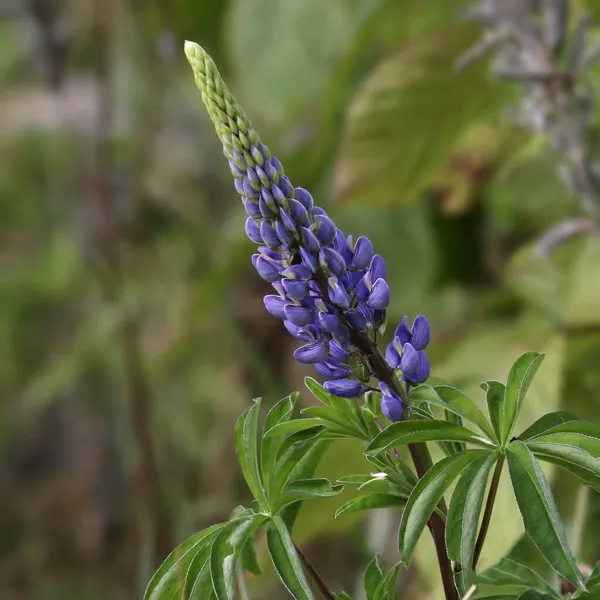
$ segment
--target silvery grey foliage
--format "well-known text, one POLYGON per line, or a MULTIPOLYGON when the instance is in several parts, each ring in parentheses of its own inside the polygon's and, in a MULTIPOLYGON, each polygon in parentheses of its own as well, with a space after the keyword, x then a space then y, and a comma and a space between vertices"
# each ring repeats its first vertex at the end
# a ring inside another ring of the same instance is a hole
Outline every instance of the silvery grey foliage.
POLYGON ((488 51, 493 50, 492 70, 496 77, 520 83, 522 91, 520 103, 511 109, 511 116, 519 125, 536 133, 544 135, 559 158, 557 174, 580 200, 582 210, 587 218, 584 226, 561 223, 541 239, 537 250, 546 255, 559 244, 575 235, 599 232, 600 208, 600 163, 592 146, 590 131, 592 126, 596 96, 588 77, 590 70, 600 59, 600 43, 593 44, 588 15, 583 15, 573 28, 569 29, 570 0, 483 0, 465 11, 465 16, 481 22, 485 29, 482 40, 477 43, 459 60, 458 68, 465 67, 488 51))

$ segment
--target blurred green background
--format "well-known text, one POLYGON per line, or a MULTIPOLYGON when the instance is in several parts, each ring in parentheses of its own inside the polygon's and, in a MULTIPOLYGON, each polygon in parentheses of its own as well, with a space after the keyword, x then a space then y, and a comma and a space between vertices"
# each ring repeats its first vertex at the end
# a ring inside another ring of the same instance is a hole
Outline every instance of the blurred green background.
MULTIPOLYGON (((256 395, 269 405, 296 388, 311 370, 292 362, 293 342, 281 324, 264 311, 262 297, 270 288, 254 274, 243 226, 245 216, 182 51, 185 38, 201 43, 214 58, 230 87, 296 186, 306 187, 347 233, 369 235, 387 262, 392 295, 389 323, 423 312, 431 320, 433 372, 482 400, 481 380, 504 379, 513 360, 526 349, 549 353, 520 419, 525 422, 560 407, 594 419, 600 418, 600 238, 576 239, 545 259, 531 250, 535 240, 551 225, 578 213, 578 202, 555 176, 556 158, 542 140, 518 129, 504 114, 520 88, 494 81, 485 62, 458 73, 453 64, 482 32, 458 16, 464 2, 453 0, 0 0, 0 208, 1 214, 0 349, 0 596, 5 600, 138 599, 153 570, 175 545, 198 529, 227 518, 236 505, 249 500, 234 455, 232 433, 236 417, 256 395)), ((398 514, 382 510, 366 519, 332 517, 343 497, 304 506, 295 535, 331 585, 353 592, 370 555, 377 550, 394 562, 398 514)), ((553 475, 560 509, 583 562, 600 560, 600 498, 581 494, 577 481, 553 475)), ((489 566, 514 545, 522 560, 539 565, 537 552, 521 540, 522 526, 506 481, 480 565, 489 566)), ((399 578, 400 598, 437 598, 437 575, 431 547, 425 540, 415 564, 399 578)), ((330 478, 369 470, 358 445, 339 442, 326 455, 320 472, 330 478)), ((247 582, 253 598, 278 599, 288 597, 267 568, 264 577, 247 582)), ((573 20, 586 8, 600 26, 600 2, 573 0, 573 20)), ((588 76, 600 91, 600 67, 588 76)))

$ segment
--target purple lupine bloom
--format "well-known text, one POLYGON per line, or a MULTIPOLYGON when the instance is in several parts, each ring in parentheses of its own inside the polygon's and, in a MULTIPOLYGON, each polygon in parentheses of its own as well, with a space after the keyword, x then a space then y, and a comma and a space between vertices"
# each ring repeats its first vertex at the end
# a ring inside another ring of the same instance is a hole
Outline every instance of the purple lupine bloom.
MULTIPOLYGON (((263 143, 221 78, 212 60, 198 45, 186 41, 185 50, 206 107, 223 146, 223 150, 248 217, 245 226, 246 235, 259 246, 251 261, 261 277, 271 283, 276 293, 265 296, 265 305, 269 313, 283 320, 290 334, 305 344, 293 352, 297 361, 315 364, 318 371, 327 378, 326 390, 343 397, 356 397, 368 388, 349 364, 357 350, 351 339, 375 343, 377 333, 383 332, 390 295, 383 258, 375 253, 372 242, 367 237, 359 237, 355 243, 340 230, 322 208, 315 206, 312 196, 306 189, 293 186, 280 163, 263 143)), ((405 371, 413 378, 421 377, 429 369, 425 359, 418 355, 411 359, 405 371)), ((418 354, 427 343, 415 321, 413 351, 418 354)), ((399 366, 404 352, 402 344, 397 352, 399 366)))
POLYGON ((386 360, 392 369, 400 369, 405 380, 411 383, 423 383, 430 375, 430 364, 424 351, 430 340, 430 326, 428 320, 422 315, 418 315, 414 321, 411 329, 408 325, 408 317, 405 315, 396 329, 393 340, 388 345, 386 349, 386 360))
POLYGON ((401 399, 387 384, 380 382, 379 386, 382 394, 381 403, 381 408, 382 412, 386 418, 393 422, 400 421, 403 415, 403 403, 401 399))

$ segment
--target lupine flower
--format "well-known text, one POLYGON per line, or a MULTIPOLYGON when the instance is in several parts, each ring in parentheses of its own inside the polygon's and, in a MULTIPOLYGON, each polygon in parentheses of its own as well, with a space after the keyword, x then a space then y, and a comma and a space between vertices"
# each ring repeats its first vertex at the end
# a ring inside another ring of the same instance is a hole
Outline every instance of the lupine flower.
MULTIPOLYGON (((390 295, 383 258, 375 253, 372 242, 367 237, 359 237, 356 243, 342 232, 321 208, 315 205, 311 194, 303 188, 293 186, 280 163, 263 143, 221 78, 213 61, 198 44, 186 41, 185 50, 206 107, 220 139, 234 179, 235 188, 241 196, 248 218, 245 225, 246 235, 259 246, 251 261, 261 277, 272 284, 277 293, 265 296, 265 305, 269 313, 283 320, 288 331, 304 344, 294 352, 295 359, 304 363, 312 363, 327 380, 324 388, 329 392, 344 397, 356 397, 368 389, 362 376, 350 364, 357 351, 351 342, 353 335, 367 336, 372 340, 385 326, 390 295)), ((410 372, 419 375, 424 367, 418 360, 410 372)))
POLYGON ((422 315, 418 315, 414 321, 412 329, 408 328, 408 317, 405 315, 397 327, 392 342, 386 347, 386 360, 392 369, 400 369, 403 379, 411 383, 423 383, 430 375, 430 365, 424 350, 430 341, 430 326, 428 320, 422 315))
POLYGON ((379 385, 382 395, 381 400, 381 410, 385 417, 392 421, 399 421, 402 419, 403 411, 403 403, 400 397, 384 382, 380 382, 379 385))

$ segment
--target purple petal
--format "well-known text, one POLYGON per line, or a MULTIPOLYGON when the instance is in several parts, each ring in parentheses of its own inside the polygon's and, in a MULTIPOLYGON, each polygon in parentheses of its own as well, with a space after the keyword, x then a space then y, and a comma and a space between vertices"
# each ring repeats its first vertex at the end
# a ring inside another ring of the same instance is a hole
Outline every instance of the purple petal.
POLYGON ((387 282, 381 278, 376 280, 374 284, 366 304, 370 307, 374 309, 382 310, 386 309, 389 304, 390 298, 390 290, 387 282))
POLYGON ((300 247, 299 249, 303 265, 314 273, 318 270, 318 261, 316 257, 304 248, 300 247))
POLYGON ((283 207, 280 211, 279 215, 282 223, 285 228, 294 233, 297 229, 296 224, 290 215, 283 207))
POLYGON ((357 309, 352 309, 344 313, 349 323, 354 330, 361 332, 367 331, 367 321, 364 315, 357 309))
POLYGON ((386 360, 389 365, 393 370, 399 368, 400 363, 401 359, 400 355, 393 342, 388 344, 386 351, 386 360))
POLYGON ((245 230, 246 234, 250 240, 257 244, 263 244, 263 239, 261 235, 261 227, 254 218, 248 217, 245 223, 245 230))
POLYGON ((416 350, 422 350, 426 348, 430 340, 430 325, 427 319, 423 315, 419 315, 414 319, 411 343, 416 350))
POLYGON ((238 165, 237 166, 234 160, 229 160, 229 165, 233 176, 237 179, 242 179, 245 173, 245 170, 241 169, 238 165))
POLYGON ((412 335, 408 326, 408 317, 405 315, 395 330, 394 338, 397 338, 399 341, 401 346, 411 341, 412 335))
POLYGON ((345 398, 353 398, 359 396, 369 389, 368 387, 362 383, 351 379, 342 379, 338 380, 328 381, 324 383, 324 388, 328 393, 345 398))
POLYGON ((302 327, 308 325, 312 321, 313 317, 313 311, 307 308, 293 304, 288 304, 284 307, 285 317, 286 319, 296 325, 302 327))
POLYGON ((314 338, 303 328, 297 326, 290 322, 285 319, 284 325, 290 334, 294 337, 302 341, 309 342, 314 341, 314 338))
POLYGON ((283 320, 286 319, 286 315, 284 311, 285 306, 286 306, 290 303, 279 296, 275 295, 268 295, 264 297, 264 302, 266 310, 271 314, 276 317, 283 320))
POLYGON ((265 188, 263 188, 261 192, 261 198, 266 205, 272 212, 274 214, 278 213, 279 208, 273 196, 270 191, 265 188))
POLYGON ((295 199, 299 201, 305 208, 309 212, 313 209, 314 203, 313 199, 310 193, 306 189, 299 187, 295 187, 295 199))
POLYGON ((283 276, 288 279, 300 281, 307 281, 311 279, 312 275, 311 271, 303 265, 299 264, 297 265, 293 265, 285 269, 282 273, 283 276))
POLYGON ((346 269, 346 264, 342 256, 331 248, 325 247, 321 249, 320 259, 323 264, 335 275, 339 277, 345 273, 346 269))
POLYGON ((315 215, 315 233, 321 244, 326 245, 332 243, 335 238, 337 230, 336 231, 336 226, 332 219, 324 215, 315 215))
MULTIPOLYGON (((245 175, 242 183, 243 189, 243 195, 244 195, 250 198, 257 198, 259 195, 259 191, 253 187, 247 175, 245 175)), ((238 180, 234 180, 237 182, 238 180)))
POLYGON ((266 200, 264 194, 258 199, 258 205, 261 215, 266 219, 271 220, 276 216, 276 212, 273 211, 271 207, 266 200))
POLYGON ((329 352, 332 358, 342 361, 347 361, 349 357, 349 354, 337 340, 332 339, 329 343, 329 352))
POLYGON ((344 286, 338 282, 335 278, 329 278, 329 297, 332 302, 339 307, 347 311, 350 307, 350 298, 344 286))
POLYGON ((300 227, 301 232, 303 245, 309 252, 314 253, 319 252, 320 246, 319 241, 312 231, 304 227, 300 227))
POLYGON ((281 244, 279 237, 271 225, 265 220, 263 220, 260 227, 260 232, 265 244, 269 247, 273 249, 279 248, 281 244))
POLYGON ((260 219, 262 215, 259 205, 248 198, 242 196, 242 200, 246 211, 249 216, 260 219))
POLYGON ((279 186, 273 183, 271 186, 271 192, 276 202, 279 206, 283 205, 285 202, 285 196, 283 192, 279 186))
POLYGON ((376 254, 372 259, 371 264, 369 268, 371 275, 372 281, 376 281, 376 280, 381 278, 386 280, 386 270, 385 263, 383 259, 380 255, 376 254))
POLYGON ((419 365, 414 380, 410 380, 416 383, 421 383, 425 382, 428 378, 430 374, 430 365, 427 357, 424 351, 422 350, 418 352, 419 356, 419 365))
POLYGON ((372 288, 371 274, 367 271, 356 286, 355 291, 356 296, 359 302, 364 303, 368 298, 372 288))
POLYGON ((308 213, 305 207, 302 203, 295 199, 289 199, 290 211, 291 215, 295 222, 299 225, 305 225, 309 220, 308 213))
POLYGON ((374 248, 370 239, 364 236, 358 238, 354 251, 354 255, 350 267, 355 270, 366 269, 372 261, 374 254, 374 248))
POLYGON ((349 376, 352 372, 352 368, 338 360, 331 358, 326 358, 324 361, 315 363, 315 367, 319 373, 328 379, 340 379, 349 376))
POLYGON ((287 229, 283 225, 280 221, 275 221, 275 230, 281 243, 288 245, 288 246, 292 244, 294 240, 292 233, 287 229))
POLYGON ((294 188, 290 182, 287 176, 284 176, 280 178, 279 184, 278 184, 284 194, 288 198, 292 198, 295 194, 294 188))
POLYGON ((384 416, 391 421, 394 422, 400 421, 402 419, 403 411, 403 405, 402 400, 394 396, 382 395, 381 400, 381 410, 384 416))
POLYGON ((258 191, 259 192, 261 188, 261 184, 260 179, 256 173, 253 168, 248 168, 247 171, 248 179, 254 190, 258 191))
MULTIPOLYGON (((245 196, 245 192, 244 188, 243 181, 239 179, 234 179, 234 185, 236 189, 236 190, 240 195, 245 196)), ((252 197, 255 197, 255 194, 253 194, 252 197)))
POLYGON ((420 363, 420 359, 418 353, 410 343, 406 343, 403 347, 402 357, 400 363, 400 368, 404 376, 409 380, 414 381, 418 371, 420 363))
POLYGON ((339 318, 334 314, 330 314, 322 312, 318 313, 319 322, 324 331, 328 332, 332 332, 339 328, 340 324, 339 318))
POLYGON ((327 216, 327 215, 326 211, 322 208, 317 206, 314 206, 312 211, 314 216, 320 215, 327 216))
POLYGON ((308 291, 308 285, 306 281, 299 281, 288 279, 282 279, 281 283, 285 292, 288 297, 294 300, 301 300, 307 295, 308 291))
POLYGON ((300 347, 294 352, 293 356, 298 362, 305 363, 314 363, 323 361, 327 355, 327 348, 325 342, 314 342, 300 347))
POLYGON ((255 259, 255 267, 260 276, 267 281, 274 282, 281 279, 281 266, 276 263, 272 260, 260 255, 255 259))

